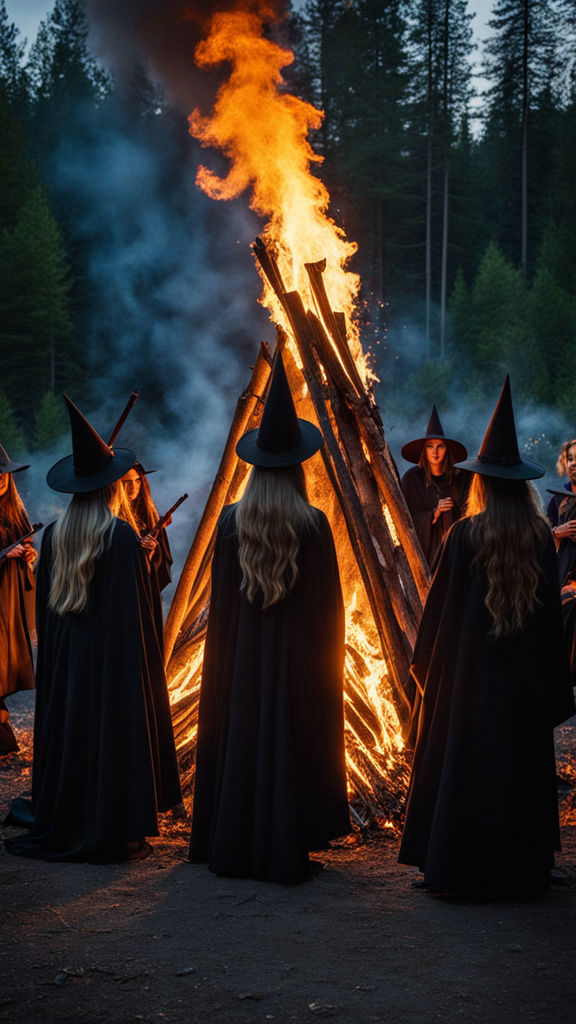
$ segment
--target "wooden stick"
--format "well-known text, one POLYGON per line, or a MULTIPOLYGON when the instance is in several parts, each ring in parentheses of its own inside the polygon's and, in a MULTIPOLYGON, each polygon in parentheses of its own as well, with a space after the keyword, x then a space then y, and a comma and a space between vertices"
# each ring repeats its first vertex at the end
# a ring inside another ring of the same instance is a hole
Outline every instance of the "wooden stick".
POLYGON ((263 395, 270 371, 270 356, 266 347, 261 345, 249 385, 238 401, 233 421, 215 480, 188 556, 183 568, 167 619, 164 636, 165 662, 168 665, 182 622, 186 614, 194 581, 228 493, 238 460, 235 449, 239 437, 243 434, 256 406, 263 401, 263 395))

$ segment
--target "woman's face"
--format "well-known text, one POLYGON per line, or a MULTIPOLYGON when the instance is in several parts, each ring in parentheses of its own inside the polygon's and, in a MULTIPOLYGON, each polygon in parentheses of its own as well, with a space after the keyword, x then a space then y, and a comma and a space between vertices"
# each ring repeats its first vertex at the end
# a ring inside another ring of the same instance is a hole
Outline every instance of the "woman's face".
POLYGON ((0 476, 0 497, 2 497, 7 493, 9 485, 9 473, 2 473, 0 476))
POLYGON ((566 452, 565 457, 566 472, 570 482, 572 490, 576 492, 576 444, 572 444, 566 452))
POLYGON ((122 478, 126 496, 129 501, 135 501, 139 495, 141 484, 141 478, 137 470, 131 468, 122 478))
POLYGON ((433 439, 425 442, 426 456, 432 475, 440 475, 442 471, 446 454, 446 444, 442 441, 433 439))

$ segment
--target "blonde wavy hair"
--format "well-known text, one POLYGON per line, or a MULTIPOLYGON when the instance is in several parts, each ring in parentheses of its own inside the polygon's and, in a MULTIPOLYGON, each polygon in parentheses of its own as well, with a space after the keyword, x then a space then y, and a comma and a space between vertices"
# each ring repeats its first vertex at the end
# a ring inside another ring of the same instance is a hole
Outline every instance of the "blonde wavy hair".
POLYGON ((0 497, 0 548, 7 546, 19 537, 30 531, 31 525, 24 505, 18 492, 12 473, 9 474, 8 487, 4 495, 0 497))
POLYGON ((550 532, 549 524, 540 510, 536 493, 527 481, 497 478, 474 473, 465 515, 470 516, 470 538, 476 552, 473 564, 475 571, 486 578, 488 588, 484 603, 492 620, 493 635, 498 638, 508 636, 520 631, 536 607, 538 583, 540 579, 543 547, 550 532))
POLYGON ((237 506, 236 515, 240 564, 242 571, 241 589, 252 604, 258 595, 262 595, 262 610, 280 602, 294 585, 298 574, 297 559, 301 537, 305 530, 316 527, 314 514, 308 500, 304 471, 299 464, 291 467, 271 469, 253 467, 245 493, 237 506))
POLYGON ((89 585, 94 575, 96 560, 110 545, 116 520, 115 515, 120 503, 121 487, 116 482, 98 490, 84 494, 74 494, 65 512, 55 524, 52 534, 53 564, 48 604, 49 609, 59 615, 82 612, 86 606, 89 585))

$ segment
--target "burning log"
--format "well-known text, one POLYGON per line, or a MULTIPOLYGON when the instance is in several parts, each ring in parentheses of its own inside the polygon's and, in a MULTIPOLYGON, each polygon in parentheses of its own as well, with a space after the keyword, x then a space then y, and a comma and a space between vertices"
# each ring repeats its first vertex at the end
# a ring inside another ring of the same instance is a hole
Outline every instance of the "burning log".
MULTIPOLYGON (((319 315, 305 311, 299 293, 286 291, 274 256, 258 239, 254 249, 265 273, 275 291, 291 327, 291 338, 279 327, 277 343, 283 346, 286 368, 299 415, 317 422, 326 441, 320 453, 310 460, 307 474, 312 502, 326 511, 335 536, 347 609, 345 680, 346 735, 350 788, 357 814, 363 820, 393 815, 407 775, 404 748, 413 702, 417 699, 409 670, 411 651, 429 579, 385 439, 379 413, 363 381, 347 341, 343 319, 331 310, 323 284, 321 263, 307 266, 319 315)), ((210 585, 210 567, 218 515, 225 504, 239 499, 249 468, 238 460, 234 449, 241 434, 259 424, 269 373, 270 355, 262 347, 249 386, 239 401, 220 467, 180 580, 167 621, 165 645, 177 745, 184 769, 192 765, 210 585)))

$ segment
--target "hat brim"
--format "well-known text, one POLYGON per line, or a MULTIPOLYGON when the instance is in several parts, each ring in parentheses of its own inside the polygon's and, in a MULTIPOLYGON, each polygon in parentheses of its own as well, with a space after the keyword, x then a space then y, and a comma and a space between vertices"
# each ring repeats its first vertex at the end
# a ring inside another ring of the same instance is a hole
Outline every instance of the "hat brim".
POLYGON ((563 498, 572 498, 576 499, 576 492, 566 490, 554 489, 547 488, 546 491, 551 494, 563 498))
POLYGON ((455 462, 459 462, 466 459, 468 454, 466 447, 456 440, 439 435, 428 435, 428 436, 414 440, 405 444, 401 450, 402 457, 407 461, 418 465, 421 456, 423 447, 426 442, 434 440, 443 442, 450 451, 455 462))
POLYGON ((545 475, 546 471, 541 465, 524 460, 512 465, 501 465, 494 463, 478 461, 476 458, 455 464, 456 468, 463 469, 482 475, 505 479, 527 480, 540 478, 545 475))
POLYGON ((323 438, 319 429, 308 420, 298 419, 301 434, 301 438, 298 444, 292 448, 275 451, 263 449, 258 443, 259 428, 251 430, 240 438, 236 446, 236 452, 242 460, 256 466, 264 468, 281 468, 302 463, 316 453, 322 446, 323 438))
POLYGON ((29 468, 30 464, 20 464, 10 461, 3 466, 0 466, 0 475, 5 474, 17 472, 29 468))
POLYGON ((46 480, 51 489, 63 493, 88 493, 99 489, 120 479, 126 472, 132 468, 136 460, 135 453, 127 449, 114 449, 114 454, 102 469, 95 473, 87 475, 79 475, 74 472, 73 454, 65 457, 52 466, 48 472, 46 480))

